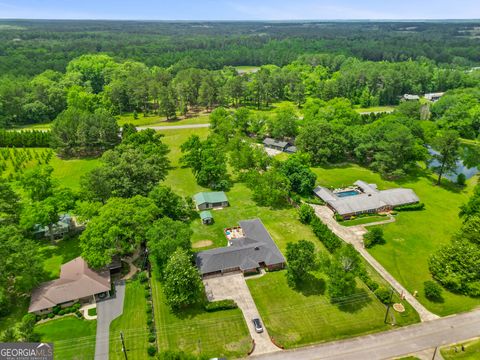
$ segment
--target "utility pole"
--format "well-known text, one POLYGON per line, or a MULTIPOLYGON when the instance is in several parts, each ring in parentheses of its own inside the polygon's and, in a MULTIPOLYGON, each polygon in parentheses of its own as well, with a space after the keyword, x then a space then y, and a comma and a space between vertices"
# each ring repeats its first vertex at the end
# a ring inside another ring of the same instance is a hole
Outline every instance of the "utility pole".
POLYGON ((389 311, 392 301, 394 290, 395 289, 391 288, 390 297, 388 302, 385 316, 384 323, 387 323, 387 319, 388 317, 389 311))
POLYGON ((438 346, 436 346, 432 357, 432 360, 434 360, 436 356, 437 352, 438 346))
POLYGON ((127 353, 124 340, 123 332, 121 331, 120 330, 120 334, 122 345, 122 351, 124 354, 125 360, 128 360, 127 353))

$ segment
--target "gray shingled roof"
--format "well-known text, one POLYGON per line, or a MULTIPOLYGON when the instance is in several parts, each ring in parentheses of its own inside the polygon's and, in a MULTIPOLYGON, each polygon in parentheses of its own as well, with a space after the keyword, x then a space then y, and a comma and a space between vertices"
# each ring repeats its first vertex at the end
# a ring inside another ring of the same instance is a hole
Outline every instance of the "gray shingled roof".
POLYGON ((276 140, 272 138, 265 138, 263 142, 264 145, 275 146, 284 148, 288 146, 289 144, 289 143, 284 141, 276 140))
POLYGON ((264 263, 268 266, 287 262, 261 221, 258 218, 253 220, 247 220, 239 222, 245 237, 232 240, 232 245, 227 247, 213 249, 200 252, 196 254, 196 264, 202 274, 206 274, 231 269, 238 268, 242 271, 260 267, 260 263, 264 263))
POLYGON ((374 211, 383 207, 388 206, 392 207, 419 202, 419 199, 412 189, 402 188, 398 188, 380 191, 377 189, 375 184, 368 184, 360 180, 354 183, 362 189, 363 193, 357 195, 345 197, 339 197, 327 189, 319 186, 314 190, 315 194, 331 206, 338 214, 343 215, 370 211, 374 211))

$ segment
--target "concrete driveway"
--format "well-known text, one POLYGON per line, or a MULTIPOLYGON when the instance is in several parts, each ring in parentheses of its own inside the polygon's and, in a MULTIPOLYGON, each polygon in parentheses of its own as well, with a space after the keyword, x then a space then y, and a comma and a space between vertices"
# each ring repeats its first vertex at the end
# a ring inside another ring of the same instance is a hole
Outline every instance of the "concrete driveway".
POLYGON ((109 331, 110 323, 116 318, 122 315, 125 295, 125 281, 120 281, 115 283, 116 294, 113 297, 97 302, 97 328, 96 335, 95 356, 95 360, 109 360, 109 331))
POLYGON ((257 355, 275 352, 281 350, 271 342, 270 337, 263 321, 260 316, 243 275, 238 273, 204 279, 205 289, 209 300, 213 301, 227 299, 233 299, 242 311, 251 336, 255 342, 255 348, 253 354, 257 355), (259 334, 255 330, 252 321, 253 318, 259 318, 263 324, 264 332, 259 334))

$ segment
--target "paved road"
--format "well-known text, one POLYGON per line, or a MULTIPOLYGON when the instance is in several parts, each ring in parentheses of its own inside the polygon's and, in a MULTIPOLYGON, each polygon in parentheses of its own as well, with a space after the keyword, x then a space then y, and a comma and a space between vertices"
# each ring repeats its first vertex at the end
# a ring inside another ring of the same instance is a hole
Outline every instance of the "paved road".
POLYGON ((422 321, 427 321, 437 319, 438 316, 430 312, 393 277, 363 246, 363 236, 366 232, 365 226, 358 226, 346 227, 341 225, 334 219, 332 210, 330 210, 327 206, 313 205, 312 206, 315 210, 316 215, 338 236, 348 243, 351 243, 364 258, 399 294, 403 294, 405 298, 415 309, 419 314, 422 321))
POLYGON ((334 342, 322 344, 296 350, 291 350, 262 355, 254 358, 261 360, 289 360, 293 359, 304 360, 376 360, 389 359, 419 352, 424 350, 446 345, 470 339, 480 335, 480 309, 472 312, 438 319, 390 331, 334 342))
POLYGON ((203 128, 207 128, 211 125, 208 123, 204 124, 200 124, 180 125, 158 126, 147 126, 149 125, 141 126, 137 127, 137 130, 152 129, 156 130, 157 131, 169 130, 188 129, 203 128))
POLYGON ((264 329, 263 333, 258 334, 255 330, 252 321, 253 318, 261 318, 252 297, 243 275, 244 274, 232 274, 204 279, 205 288, 209 300, 233 299, 242 311, 251 336, 255 342, 255 348, 253 354, 264 354, 281 350, 271 342, 270 337, 263 321, 261 319, 264 329))
POLYGON ((122 281, 115 284, 116 292, 115 297, 107 299, 103 301, 97 302, 97 326, 95 352, 95 360, 108 360, 109 356, 109 328, 112 321, 123 313, 123 309, 125 293, 125 283, 122 281))

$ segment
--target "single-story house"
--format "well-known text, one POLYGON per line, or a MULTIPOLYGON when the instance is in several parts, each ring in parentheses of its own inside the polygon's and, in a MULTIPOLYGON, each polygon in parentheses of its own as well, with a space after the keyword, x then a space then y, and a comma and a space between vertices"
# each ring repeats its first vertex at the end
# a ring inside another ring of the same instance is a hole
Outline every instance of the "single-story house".
MULTIPOLYGON (((53 237, 56 239, 61 239, 65 236, 72 231, 76 229, 76 224, 72 217, 68 214, 64 214, 60 216, 60 217, 58 222, 52 226, 53 237)), ((35 225, 34 230, 34 234, 35 238, 39 239, 44 238, 50 238, 50 230, 48 226, 43 227, 39 225, 35 225)))
POLYGON ((403 96, 403 100, 410 101, 416 101, 420 100, 420 96, 416 95, 408 94, 404 94, 403 96))
POLYGON ((202 276, 218 275, 230 272, 238 272, 247 273, 258 272, 260 268, 266 268, 270 270, 282 269, 285 265, 286 261, 284 257, 273 240, 261 221, 258 219, 239 221, 243 236, 230 240, 230 246, 203 251, 196 254, 196 264, 202 276))
POLYGON ((32 292, 30 305, 28 311, 32 313, 39 314, 47 313, 51 312, 54 306, 68 307, 76 302, 87 303, 95 302, 95 296, 102 294, 107 295, 111 288, 110 269, 105 269, 101 271, 95 271, 91 269, 83 258, 78 257, 62 265, 59 279, 43 283, 32 292))
POLYGON ((319 186, 314 189, 314 193, 326 203, 328 207, 338 214, 347 219, 353 216, 368 213, 375 213, 389 211, 398 206, 419 203, 419 198, 412 189, 402 188, 398 188, 380 191, 375 184, 368 184, 363 181, 359 180, 355 182, 356 189, 352 190, 342 190, 334 192, 324 187, 319 186))
POLYGON ((293 154, 297 152, 297 150, 296 146, 291 145, 293 146, 288 146, 285 150, 286 153, 293 154))
POLYGON ((438 101, 444 94, 444 92, 438 92, 436 93, 426 93, 424 96, 425 99, 430 101, 433 102, 438 101))
POLYGON ((288 147, 292 145, 289 142, 277 140, 272 138, 268 138, 268 137, 263 140, 263 142, 264 146, 275 150, 282 151, 282 152, 286 150, 288 147))
POLYGON ((198 210, 202 210, 216 208, 221 208, 229 206, 228 198, 224 192, 201 192, 194 195, 193 199, 195 203, 198 210))
POLYGON ((203 224, 208 225, 213 224, 213 217, 211 212, 209 211, 201 211, 200 213, 200 217, 202 221, 203 224))

